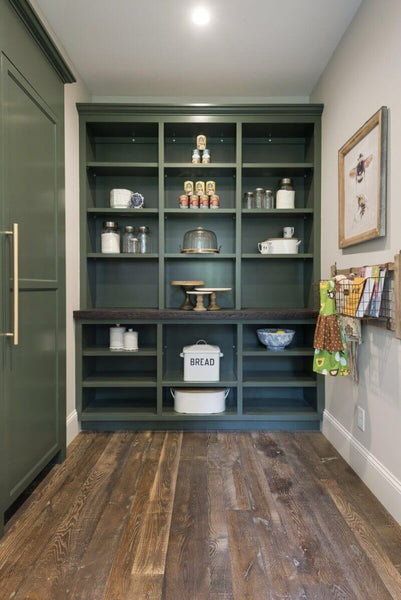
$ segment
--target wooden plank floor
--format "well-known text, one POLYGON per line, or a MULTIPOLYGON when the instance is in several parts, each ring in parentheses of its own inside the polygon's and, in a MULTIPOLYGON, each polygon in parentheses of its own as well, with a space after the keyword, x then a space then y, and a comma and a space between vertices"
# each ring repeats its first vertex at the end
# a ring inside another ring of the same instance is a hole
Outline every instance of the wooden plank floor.
POLYGON ((221 433, 133 432, 127 433, 81 433, 70 446, 66 462, 53 468, 8 522, 5 535, 0 544, 0 600, 322 600, 329 599, 376 600, 401 599, 401 529, 320 433, 221 433))

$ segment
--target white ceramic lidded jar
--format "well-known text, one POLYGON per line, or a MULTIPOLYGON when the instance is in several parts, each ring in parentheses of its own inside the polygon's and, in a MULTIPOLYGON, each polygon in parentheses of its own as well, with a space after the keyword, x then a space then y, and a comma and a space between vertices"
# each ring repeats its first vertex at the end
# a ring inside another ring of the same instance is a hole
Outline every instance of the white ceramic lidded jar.
POLYGON ((131 351, 137 351, 138 349, 138 332, 136 331, 132 331, 134 330, 130 328, 124 332, 124 350, 131 351))
POLYGON ((127 328, 123 327, 116 323, 116 326, 112 326, 109 330, 110 336, 110 342, 109 344, 110 350, 120 350, 124 349, 124 334, 127 328))
POLYGON ((293 187, 292 178, 283 178, 280 182, 280 187, 276 195, 276 209, 295 209, 295 192, 293 187))

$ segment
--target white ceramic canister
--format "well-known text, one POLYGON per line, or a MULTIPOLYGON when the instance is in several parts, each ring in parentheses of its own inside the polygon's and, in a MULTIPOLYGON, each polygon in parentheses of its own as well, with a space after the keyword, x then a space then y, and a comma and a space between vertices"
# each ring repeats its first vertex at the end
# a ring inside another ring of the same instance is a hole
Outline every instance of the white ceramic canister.
POLYGON ((225 412, 225 401, 229 393, 230 389, 189 389, 181 388, 169 389, 174 399, 174 408, 176 412, 190 414, 210 414, 225 412))
POLYGON ((124 332, 124 350, 131 351, 137 351, 138 349, 138 332, 130 328, 124 332))
POLYGON ((261 254, 297 254, 301 240, 294 238, 270 238, 258 244, 258 249, 261 254))
POLYGON ((133 193, 131 190, 125 189, 112 189, 110 192, 110 208, 129 208, 130 206, 131 197, 133 193))
POLYGON ((283 178, 280 183, 280 188, 277 192, 276 197, 276 209, 295 209, 295 192, 293 188, 292 179, 290 178, 283 178))
POLYGON ((110 342, 109 344, 110 350, 120 350, 124 349, 124 334, 127 328, 121 327, 118 323, 116 326, 112 326, 109 330, 110 338, 110 342))

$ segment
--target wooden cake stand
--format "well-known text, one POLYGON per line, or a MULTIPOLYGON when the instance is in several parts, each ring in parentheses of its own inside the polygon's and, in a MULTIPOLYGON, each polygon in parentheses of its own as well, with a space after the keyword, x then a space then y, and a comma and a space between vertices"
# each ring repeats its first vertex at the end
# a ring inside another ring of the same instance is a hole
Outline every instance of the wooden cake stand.
POLYGON ((191 295, 196 295, 196 306, 192 309, 197 312, 201 311, 205 311, 207 310, 204 305, 204 299, 203 297, 211 294, 211 292, 210 291, 206 291, 202 289, 203 290, 189 291, 186 292, 188 296, 191 295))
POLYGON ((187 295, 187 291, 191 291, 196 287, 204 285, 204 281, 179 281, 175 280, 171 281, 171 285, 181 287, 184 293, 185 298, 183 303, 180 308, 182 310, 193 310, 193 306, 191 302, 190 296, 187 295))
POLYGON ((221 307, 218 306, 216 300, 216 293, 218 292, 231 291, 232 288, 214 287, 207 287, 209 288, 204 287, 200 289, 200 288, 196 287, 195 290, 196 292, 200 291, 209 292, 211 295, 210 299, 210 303, 207 309, 207 310, 212 311, 221 310, 221 307))

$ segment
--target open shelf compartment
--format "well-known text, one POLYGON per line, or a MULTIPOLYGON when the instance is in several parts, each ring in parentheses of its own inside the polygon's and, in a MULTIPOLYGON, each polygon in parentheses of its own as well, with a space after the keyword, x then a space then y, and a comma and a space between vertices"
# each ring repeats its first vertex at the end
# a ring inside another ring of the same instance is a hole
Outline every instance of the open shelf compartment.
POLYGON ((301 163, 312 162, 314 158, 314 125, 311 123, 280 123, 262 122, 260 123, 244 123, 242 129, 242 153, 243 163, 301 163))
POLYGON ((206 135, 207 139, 207 148, 211 154, 211 164, 216 163, 234 163, 236 159, 236 124, 223 122, 177 122, 175 123, 166 123, 164 128, 165 148, 165 160, 166 164, 173 163, 191 163, 192 153, 193 149, 196 148, 196 137, 200 134, 206 135))
POLYGON ((82 397, 82 409, 81 420, 86 421, 131 420, 141 418, 145 419, 156 414, 157 408, 157 392, 155 388, 100 388, 84 389, 82 397))
POLYGON ((87 162, 138 162, 142 163, 149 162, 157 162, 158 158, 158 124, 155 122, 100 122, 91 122, 87 124, 87 144, 86 142, 87 153, 86 158, 87 162))
POLYGON ((317 408, 316 389, 304 388, 300 387, 296 388, 289 387, 271 388, 250 387, 243 390, 243 411, 244 415, 266 416, 273 415, 280 415, 281 417, 292 418, 299 420, 318 419, 317 408))

